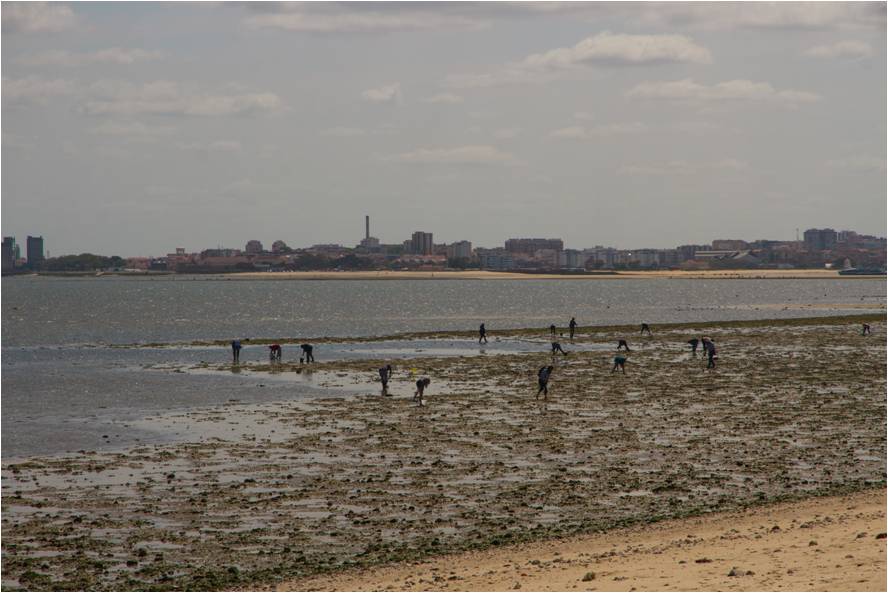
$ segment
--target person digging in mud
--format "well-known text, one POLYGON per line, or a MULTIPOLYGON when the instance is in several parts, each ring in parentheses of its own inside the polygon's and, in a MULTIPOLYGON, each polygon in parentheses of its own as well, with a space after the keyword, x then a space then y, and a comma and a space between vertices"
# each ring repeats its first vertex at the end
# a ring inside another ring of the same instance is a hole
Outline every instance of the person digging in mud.
POLYGON ((626 352, 630 352, 631 351, 626 340, 621 338, 618 342, 618 346, 617 351, 619 351, 624 348, 626 352))
POLYGON ((869 324, 867 323, 863 323, 862 326, 862 334, 863 336, 867 336, 871 335, 871 328, 869 324))
POLYGON ((300 358, 300 363, 302 363, 304 358, 304 363, 310 363, 314 362, 313 351, 313 346, 309 344, 301 344, 300 347, 303 353, 303 357, 300 358))
POLYGON ((648 324, 646 323, 642 323, 641 326, 641 335, 644 335, 646 331, 648 335, 652 337, 652 333, 650 328, 648 324))
POLYGON ((559 342, 552 342, 551 345, 551 350, 553 357, 555 354, 559 352, 565 356, 569 355, 566 351, 565 352, 559 342))
POLYGON ((686 342, 691 346, 692 350, 692 355, 695 356, 697 351, 700 340, 696 338, 694 338, 686 342))
POLYGON ((704 337, 703 344, 703 348, 706 353, 708 358, 707 369, 716 368, 717 353, 716 348, 714 342, 710 339, 704 337))
POLYGON ((282 358, 282 347, 278 344, 273 344, 269 346, 269 355, 271 363, 276 361, 280 362, 282 358))
POLYGON ((417 401, 419 406, 424 406, 423 397, 425 388, 427 388, 430 383, 430 378, 422 378, 416 381, 416 386, 417 388, 412 401, 417 401))
POLYGON ((537 393, 535 399, 539 398, 540 394, 543 394, 544 399, 547 399, 548 393, 548 384, 551 374, 555 367, 550 365, 541 367, 538 372, 538 382, 539 388, 537 393))
POLYGON ((623 355, 617 355, 614 359, 614 365, 612 369, 612 373, 616 371, 619 368, 625 375, 625 364, 627 360, 627 357, 623 355))
POLYGON ((388 383, 392 373, 392 369, 391 365, 387 365, 378 370, 382 386, 382 396, 389 396, 388 389, 388 383))
POLYGON ((572 317, 569 323, 569 336, 572 341, 574 338, 575 332, 577 325, 577 323, 574 317, 572 317))
POLYGON ((481 344, 482 342, 486 344, 488 341, 486 335, 486 330, 485 325, 486 324, 482 323, 479 328, 479 338, 478 343, 481 344))
POLYGON ((240 340, 235 339, 231 343, 232 352, 233 358, 233 363, 238 365, 239 361, 239 357, 242 346, 240 340))

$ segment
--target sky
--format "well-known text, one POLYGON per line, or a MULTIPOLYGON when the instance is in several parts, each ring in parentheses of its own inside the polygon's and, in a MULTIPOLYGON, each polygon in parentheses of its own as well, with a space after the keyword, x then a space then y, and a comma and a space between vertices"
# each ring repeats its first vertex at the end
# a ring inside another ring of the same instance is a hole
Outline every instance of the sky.
POLYGON ((42 235, 51 254, 163 255, 181 246, 191 252, 218 246, 240 248, 250 239, 299 247, 323 242, 354 246, 364 235, 364 215, 371 215, 371 233, 385 243, 401 243, 416 230, 433 231, 435 243, 471 240, 475 246, 496 247, 509 237, 560 237, 567 247, 665 248, 728 238, 793 240, 797 229, 828 227, 886 236, 886 3, 216 3, 2 3, 2 233, 24 243, 26 235, 42 235))

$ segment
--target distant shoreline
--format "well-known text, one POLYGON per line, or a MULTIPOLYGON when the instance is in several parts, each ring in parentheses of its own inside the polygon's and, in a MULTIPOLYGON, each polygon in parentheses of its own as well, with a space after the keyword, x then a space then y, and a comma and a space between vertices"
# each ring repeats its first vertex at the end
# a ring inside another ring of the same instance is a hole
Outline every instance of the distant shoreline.
POLYGON ((621 271, 610 273, 570 274, 543 274, 512 272, 499 272, 484 270, 462 271, 353 271, 335 272, 331 271, 281 272, 249 272, 218 275, 227 279, 256 280, 443 280, 460 279, 483 280, 601 280, 628 279, 708 279, 712 280, 731 279, 842 279, 878 278, 881 276, 840 276, 836 270, 807 270, 717 270, 695 271, 621 271))

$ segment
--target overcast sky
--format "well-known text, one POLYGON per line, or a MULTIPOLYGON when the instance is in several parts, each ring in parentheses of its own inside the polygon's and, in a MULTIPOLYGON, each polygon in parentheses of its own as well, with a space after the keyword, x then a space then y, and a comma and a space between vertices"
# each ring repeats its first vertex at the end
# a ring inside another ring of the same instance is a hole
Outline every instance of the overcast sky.
POLYGON ((478 246, 497 246, 510 237, 563 237, 567 246, 667 247, 722 238, 794 239, 796 228, 829 227, 886 235, 886 8, 884 3, 686 4, 522 4, 372 3, 350 4, 2 3, 2 232, 23 242, 26 234, 43 235, 51 254, 90 252, 131 256, 222 246, 242 248, 249 239, 303 246, 327 241, 352 246, 363 237, 365 213, 371 215, 371 233, 387 243, 400 243, 415 230, 432 231, 437 243, 468 239, 478 246))

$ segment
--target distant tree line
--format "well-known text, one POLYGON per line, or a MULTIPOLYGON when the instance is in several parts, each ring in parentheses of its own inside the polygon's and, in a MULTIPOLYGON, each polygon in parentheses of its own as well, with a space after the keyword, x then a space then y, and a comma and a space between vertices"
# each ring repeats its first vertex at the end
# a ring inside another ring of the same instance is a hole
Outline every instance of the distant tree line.
POLYGON ((125 266, 125 260, 118 256, 112 256, 108 257, 89 253, 83 253, 78 255, 66 255, 47 259, 42 262, 41 269, 49 271, 93 271, 117 268, 121 268, 125 266))

